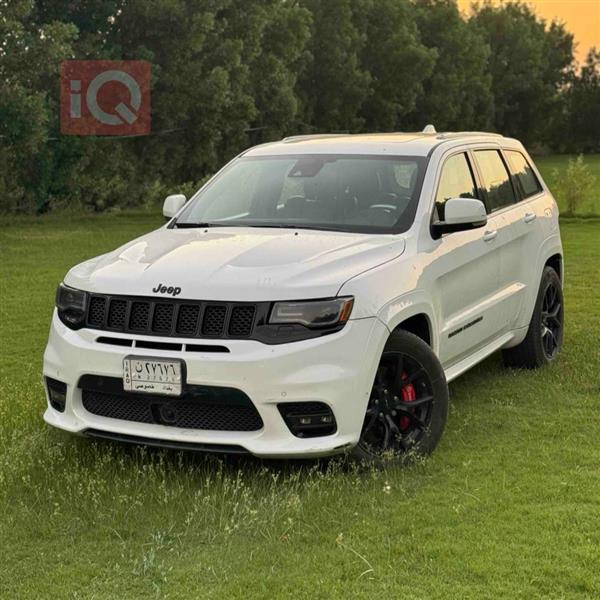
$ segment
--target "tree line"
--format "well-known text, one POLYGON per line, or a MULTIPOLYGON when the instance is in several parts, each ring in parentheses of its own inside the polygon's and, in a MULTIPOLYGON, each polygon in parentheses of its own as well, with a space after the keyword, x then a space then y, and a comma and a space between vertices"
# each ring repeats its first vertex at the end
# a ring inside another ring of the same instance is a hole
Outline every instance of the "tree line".
POLYGON ((454 0, 81 0, 0 0, 0 211, 42 211, 57 207, 91 207, 95 210, 152 203, 169 191, 191 191, 201 179, 246 147, 290 134, 321 132, 412 131, 433 122, 439 130, 491 130, 519 138, 531 147, 573 152, 600 152, 600 52, 591 50, 582 68, 575 67, 573 37, 561 23, 540 20, 524 3, 512 2, 497 7, 487 3, 476 6, 468 19, 461 15, 454 0), (68 59, 145 59, 152 64, 152 135, 125 139, 59 135, 59 64, 68 59))

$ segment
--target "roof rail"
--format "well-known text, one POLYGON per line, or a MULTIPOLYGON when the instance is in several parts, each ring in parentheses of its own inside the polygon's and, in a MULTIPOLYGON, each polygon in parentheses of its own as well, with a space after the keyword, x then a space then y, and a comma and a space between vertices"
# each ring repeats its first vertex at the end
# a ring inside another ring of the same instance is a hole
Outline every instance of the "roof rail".
POLYGON ((485 136, 498 137, 500 138, 505 137, 501 134, 488 132, 470 131, 463 132, 444 132, 437 135, 438 139, 450 139, 463 137, 470 136, 485 136))
POLYGON ((311 134, 307 134, 284 137, 281 141, 285 143, 299 141, 303 140, 318 139, 328 138, 335 137, 341 137, 346 136, 351 134, 347 133, 329 133, 311 134))

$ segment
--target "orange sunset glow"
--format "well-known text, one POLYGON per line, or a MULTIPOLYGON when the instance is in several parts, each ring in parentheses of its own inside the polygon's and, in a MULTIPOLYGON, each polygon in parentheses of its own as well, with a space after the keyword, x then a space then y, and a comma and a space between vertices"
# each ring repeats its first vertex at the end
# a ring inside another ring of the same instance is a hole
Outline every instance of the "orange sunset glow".
MULTIPOLYGON (((584 60, 587 53, 592 46, 600 47, 600 0, 530 0, 526 3, 541 17, 549 21, 556 19, 565 23, 566 27, 574 36, 576 47, 575 54, 576 58, 580 63, 584 60)), ((465 12, 469 12, 473 0, 458 0, 459 7, 465 12)), ((500 4, 502 0, 493 0, 493 4, 500 4)))

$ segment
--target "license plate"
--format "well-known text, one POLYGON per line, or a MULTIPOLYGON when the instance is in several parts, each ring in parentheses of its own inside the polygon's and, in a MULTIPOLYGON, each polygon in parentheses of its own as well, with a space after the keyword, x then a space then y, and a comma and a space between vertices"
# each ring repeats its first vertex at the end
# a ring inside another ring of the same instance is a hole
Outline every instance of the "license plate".
POLYGON ((183 374, 182 361, 178 360, 140 357, 126 357, 124 360, 123 387, 125 391, 176 396, 181 395, 183 374))

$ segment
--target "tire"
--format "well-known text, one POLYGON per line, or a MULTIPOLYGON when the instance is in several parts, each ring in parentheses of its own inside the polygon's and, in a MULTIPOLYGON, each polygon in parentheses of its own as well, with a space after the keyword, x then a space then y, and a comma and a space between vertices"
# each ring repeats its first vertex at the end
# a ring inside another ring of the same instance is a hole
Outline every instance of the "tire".
POLYGON ((443 433, 448 413, 448 388, 442 366, 430 346, 414 334, 398 329, 390 335, 382 354, 369 400, 359 442, 351 452, 352 457, 362 463, 381 467, 393 464, 406 464, 419 457, 428 455, 435 449, 443 433))
POLYGON ((502 352, 505 366, 510 367, 532 369, 541 367, 555 361, 562 347, 564 324, 564 304, 561 281, 557 273, 552 267, 546 266, 543 272, 533 313, 525 339, 518 345, 512 348, 506 349, 502 352))

